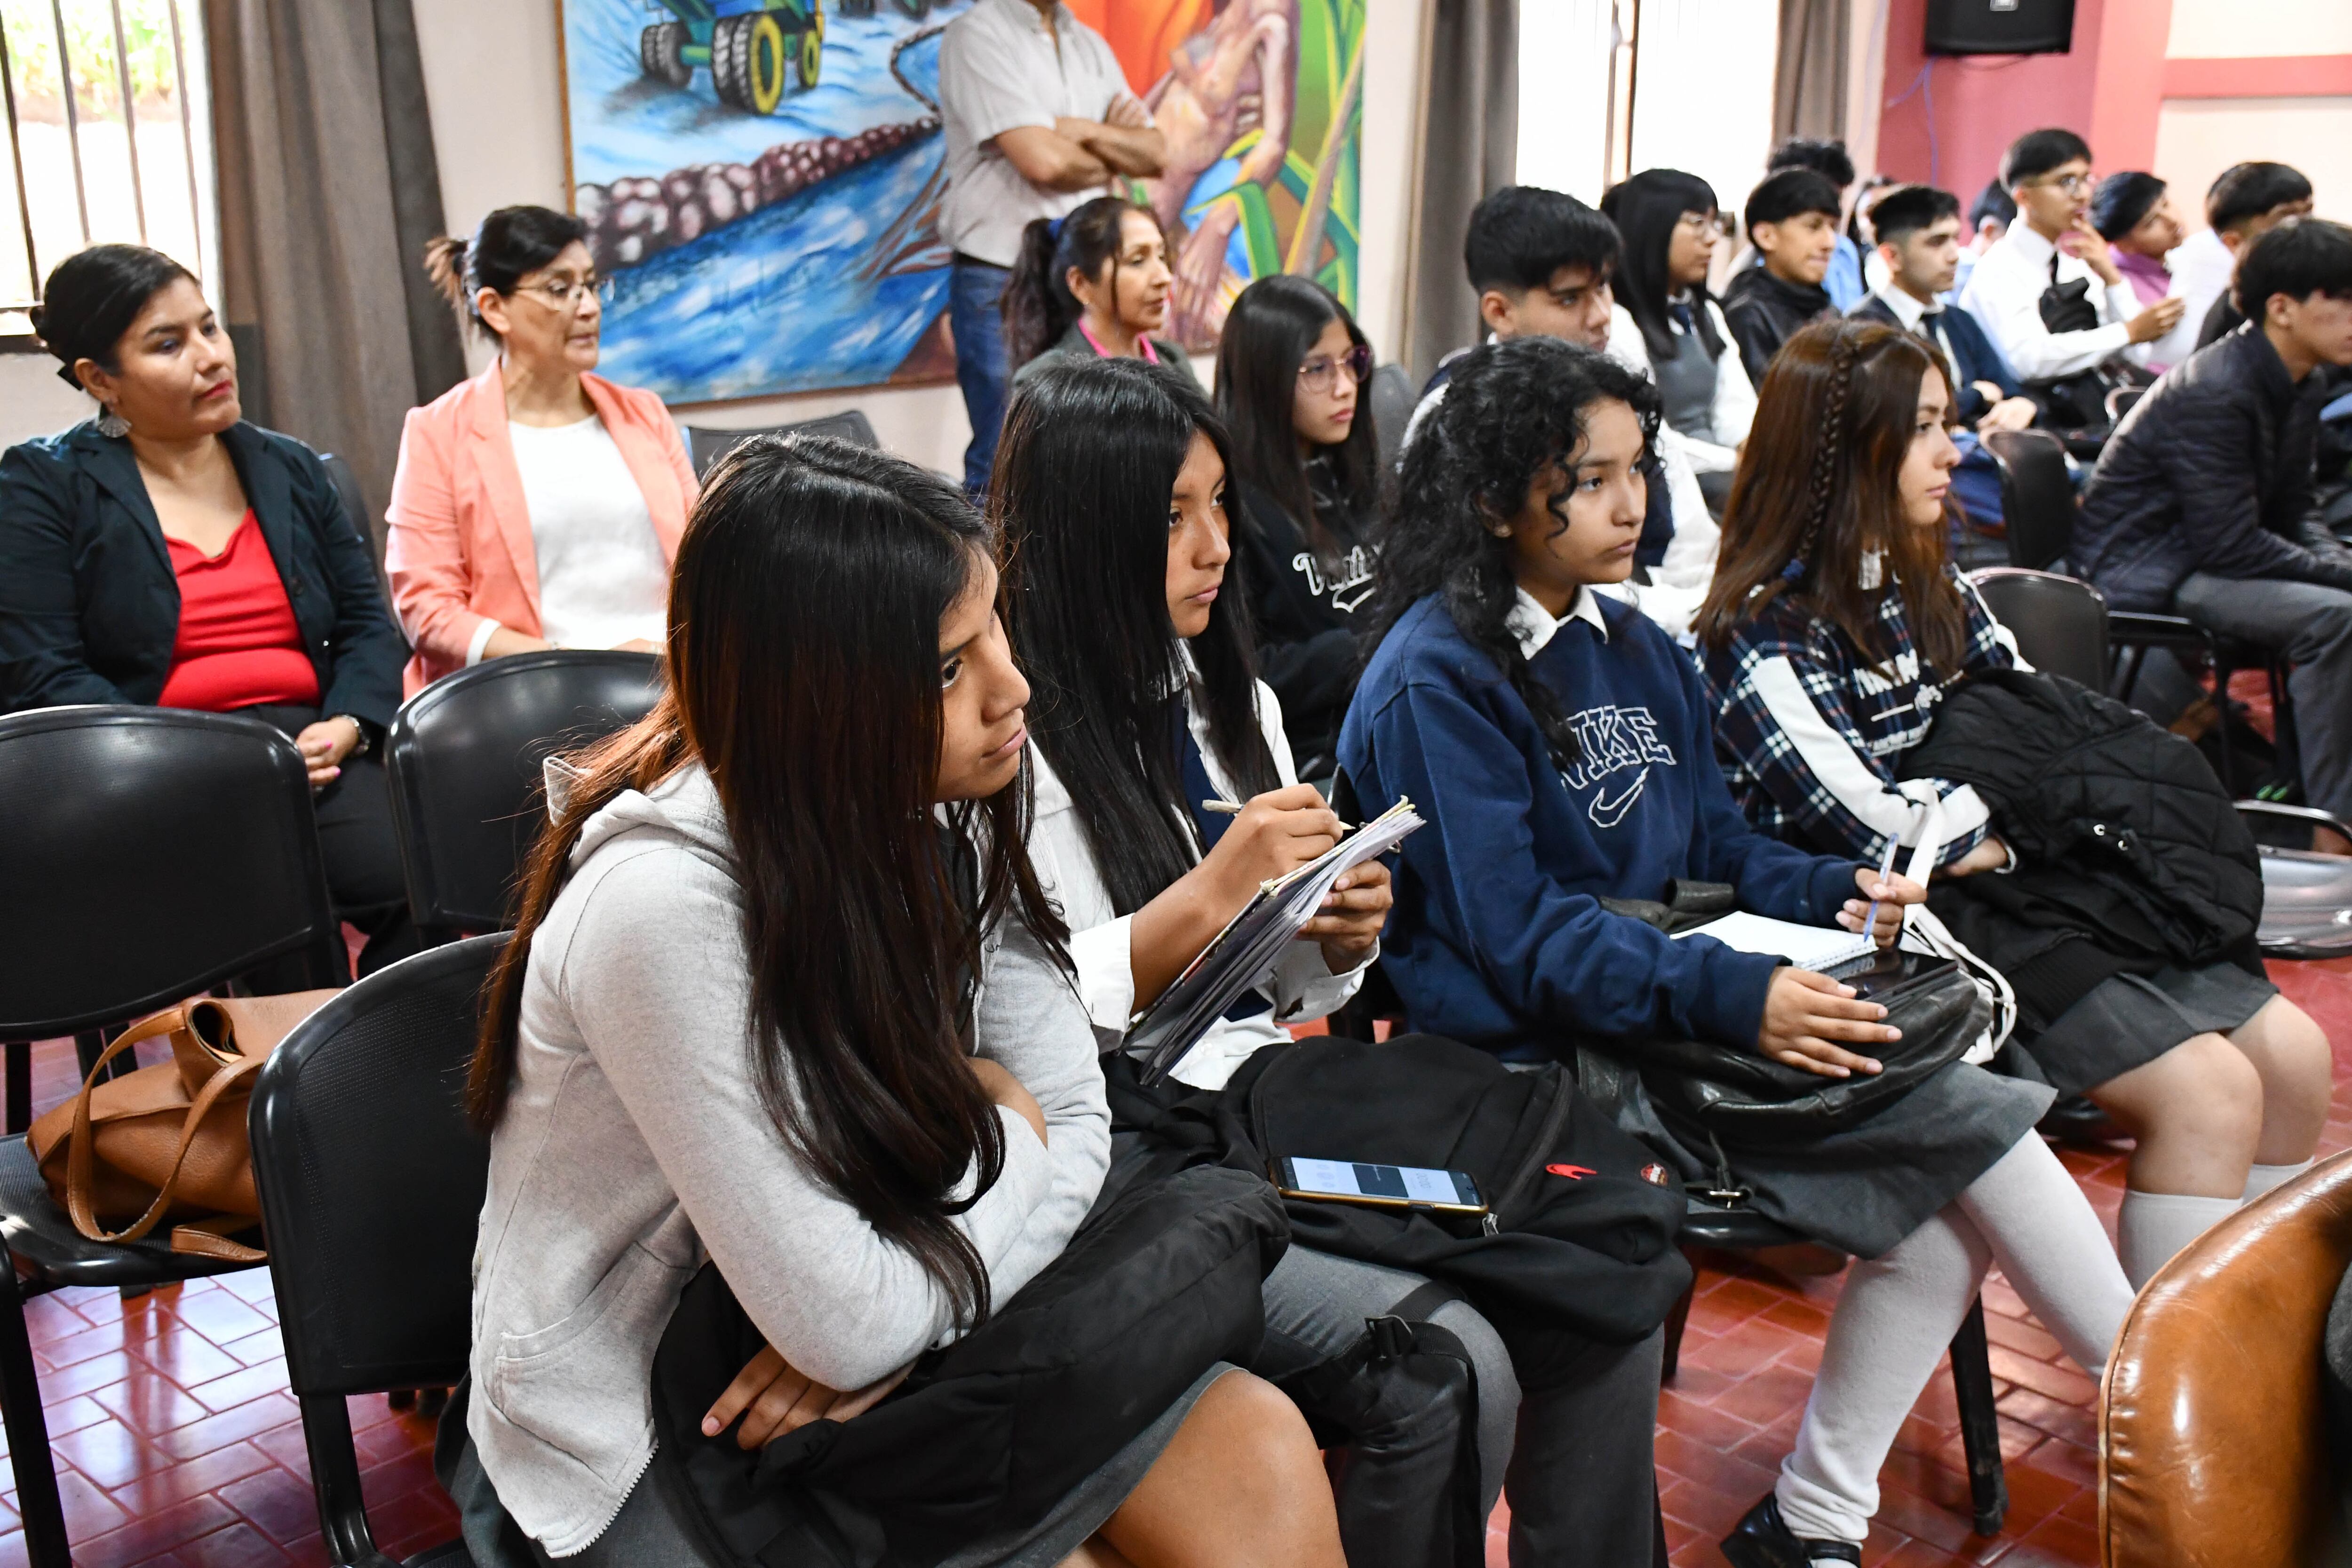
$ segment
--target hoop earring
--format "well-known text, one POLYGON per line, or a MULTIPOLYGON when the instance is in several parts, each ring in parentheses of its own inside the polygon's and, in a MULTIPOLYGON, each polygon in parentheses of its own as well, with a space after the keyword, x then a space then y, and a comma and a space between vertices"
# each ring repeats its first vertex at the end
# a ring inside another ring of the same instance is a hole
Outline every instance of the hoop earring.
POLYGON ((95 423, 99 433, 107 437, 118 439, 127 437, 131 429, 131 424, 110 405, 101 405, 101 412, 95 423))

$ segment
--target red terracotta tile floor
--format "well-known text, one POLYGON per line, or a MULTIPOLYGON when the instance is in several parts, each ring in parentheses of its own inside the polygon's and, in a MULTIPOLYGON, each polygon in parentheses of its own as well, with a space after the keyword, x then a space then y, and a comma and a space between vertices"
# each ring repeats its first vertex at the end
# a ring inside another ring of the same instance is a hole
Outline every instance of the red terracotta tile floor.
MULTIPOLYGON (((76 1563, 92 1568, 324 1563, 296 1405, 288 1394, 268 1274, 259 1269, 164 1289, 129 1301, 103 1289, 61 1291, 33 1302, 28 1316, 76 1563)), ((1997 1563, 2011 1568, 2095 1563, 2095 1388, 1996 1276, 1985 1290, 2011 1506, 2003 1535, 1988 1541, 1971 1533, 1955 1409, 1947 1375, 1932 1380, 1881 1478, 1884 1500, 1867 1560, 1888 1568, 1997 1563)), ((1723 1563, 1714 1542, 1771 1483, 1801 1411, 1840 1279, 1793 1279, 1727 1258, 1706 1267, 1685 1335, 1680 1373, 1662 1394, 1657 1463, 1668 1537, 1676 1568, 1723 1563)), ((455 1511, 430 1473, 431 1422, 393 1413, 378 1396, 349 1402, 378 1546, 398 1559, 454 1535, 455 1511)), ((2338 1049, 2339 1088, 2323 1149, 2352 1148, 2352 961, 2272 966, 2278 983, 2323 1023, 2338 1049)), ((2064 1156, 2110 1224, 2122 1192, 2122 1151, 2066 1151, 2064 1156)), ((58 1041, 37 1052, 35 1100, 46 1108, 75 1087, 71 1047, 58 1041)), ((0 1568, 26 1561, 12 1477, 0 1499, 0 1568)), ((1489 1563, 1505 1564, 1502 1510, 1489 1534, 1489 1563)))

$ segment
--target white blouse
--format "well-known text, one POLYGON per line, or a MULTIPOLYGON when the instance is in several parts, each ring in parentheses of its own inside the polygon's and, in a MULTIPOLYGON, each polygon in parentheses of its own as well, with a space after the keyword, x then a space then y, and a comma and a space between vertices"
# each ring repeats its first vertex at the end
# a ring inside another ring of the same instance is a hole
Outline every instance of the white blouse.
POLYGON ((616 444, 597 416, 570 425, 544 428, 509 422, 509 437, 528 506, 540 591, 540 617, 545 640, 563 647, 608 648, 634 639, 663 644, 670 574, 646 500, 616 444))
MULTIPOLYGON (((1034 742, 1028 751, 1035 779, 1035 815, 1031 850, 1039 878, 1072 928, 1070 952, 1077 970, 1079 994, 1104 1052, 1117 1047, 1136 1014, 1131 952, 1132 917, 1118 914, 1065 784, 1034 742)), ((1258 1048, 1291 1038, 1283 1024, 1322 1016, 1347 1002, 1362 982, 1362 965, 1337 976, 1329 971, 1318 941, 1295 941, 1260 990, 1274 1005, 1272 1011, 1244 1019, 1221 1019, 1176 1066, 1171 1076, 1197 1089, 1221 1089, 1238 1065, 1258 1048)), ((1274 690, 1261 681, 1256 684, 1256 706, 1261 730, 1282 784, 1298 782, 1274 690)), ((1188 723, 1213 784, 1225 798, 1241 799, 1212 745, 1195 676, 1186 693, 1188 723)))

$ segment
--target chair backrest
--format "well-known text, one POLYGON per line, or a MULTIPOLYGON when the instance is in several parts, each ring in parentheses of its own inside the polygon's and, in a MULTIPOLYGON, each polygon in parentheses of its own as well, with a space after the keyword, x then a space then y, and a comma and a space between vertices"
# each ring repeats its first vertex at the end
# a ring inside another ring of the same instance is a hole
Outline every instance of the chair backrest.
POLYGON ((1404 434, 1417 402, 1416 388, 1403 366, 1393 363, 1378 367, 1370 383, 1369 398, 1382 472, 1392 468, 1401 453, 1404 434))
POLYGON ((469 1351, 472 1251, 487 1180, 489 1144, 465 1120, 463 1093, 486 978, 509 936, 500 931, 425 951, 364 977, 308 1018, 280 1044, 256 1079, 247 1123, 292 1390, 299 1395, 364 1394, 395 1388, 448 1386, 466 1372, 469 1351))
POLYGON ((2064 447, 2056 437, 2039 430, 1991 432, 1983 437, 1984 447, 1992 454, 2000 475, 2004 520, 2011 565, 2038 571, 2064 563, 2078 512, 2072 478, 2066 468, 2064 447))
POLYGON ((390 590, 384 564, 388 538, 388 521, 381 513, 371 512, 354 469, 347 458, 329 452, 321 460, 352 525, 368 543, 379 586, 389 605, 390 590))
POLYGON ((2015 637, 2020 655, 2038 670, 2068 677, 2095 691, 2106 691, 2108 658, 2107 607, 2102 595, 2086 583, 2052 573, 2014 568, 1988 568, 1969 577, 1995 618, 2015 637))
POLYGON ((2316 1564, 2336 1531, 2336 1490, 2324 1423, 2323 1347, 2332 1303, 2352 1258, 2352 1155, 2338 1155, 2214 1226, 2165 1266, 2141 1292, 2126 1318, 2108 1365, 2099 1415, 2101 1563, 2123 1568, 2179 1568, 2222 1563, 2316 1564))
POLYGON ((69 706, 0 717, 0 1040, 52 1037, 136 1017, 289 954, 299 960, 302 984, 331 986, 347 976, 339 928, 329 903, 306 770, 294 744, 278 731, 251 718, 142 707, 69 706))
POLYGON ((698 477, 705 476, 719 458, 736 446, 756 436, 804 434, 829 437, 877 450, 881 445, 867 416, 861 410, 855 409, 803 422, 767 427, 734 428, 685 427, 690 458, 698 477))
POLYGON ((599 740, 634 722, 655 706, 666 686, 661 661, 654 655, 612 651, 551 650, 491 660, 436 681, 403 705, 388 733, 386 758, 404 877, 414 921, 429 930, 481 931, 510 924, 512 891, 542 819, 539 801, 542 761, 551 753, 599 740))

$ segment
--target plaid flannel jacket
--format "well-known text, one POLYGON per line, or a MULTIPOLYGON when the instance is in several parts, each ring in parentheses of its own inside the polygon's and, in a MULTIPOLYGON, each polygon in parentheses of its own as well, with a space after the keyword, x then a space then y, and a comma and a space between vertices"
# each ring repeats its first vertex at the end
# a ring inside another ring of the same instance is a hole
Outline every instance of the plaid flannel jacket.
MULTIPOLYGON (((1916 844, 1929 801, 1943 800, 1945 841, 1938 864, 1950 862, 1976 847, 1987 832, 1988 809, 1972 787, 1936 779, 1895 783, 1899 757, 1928 733, 1938 700, 1960 678, 1928 670, 1927 679, 1901 596, 1891 584, 1880 602, 1878 623, 1887 658, 1874 664, 1836 625, 1780 597, 1704 660, 1709 690, 1717 709, 1717 744, 1726 779, 1753 826, 1781 840, 1877 864, 1891 835, 1906 846, 1916 844)), ((1991 616, 1971 585, 1948 566, 1963 599, 1969 626, 1963 672, 2019 666, 2013 640, 1991 616)))

